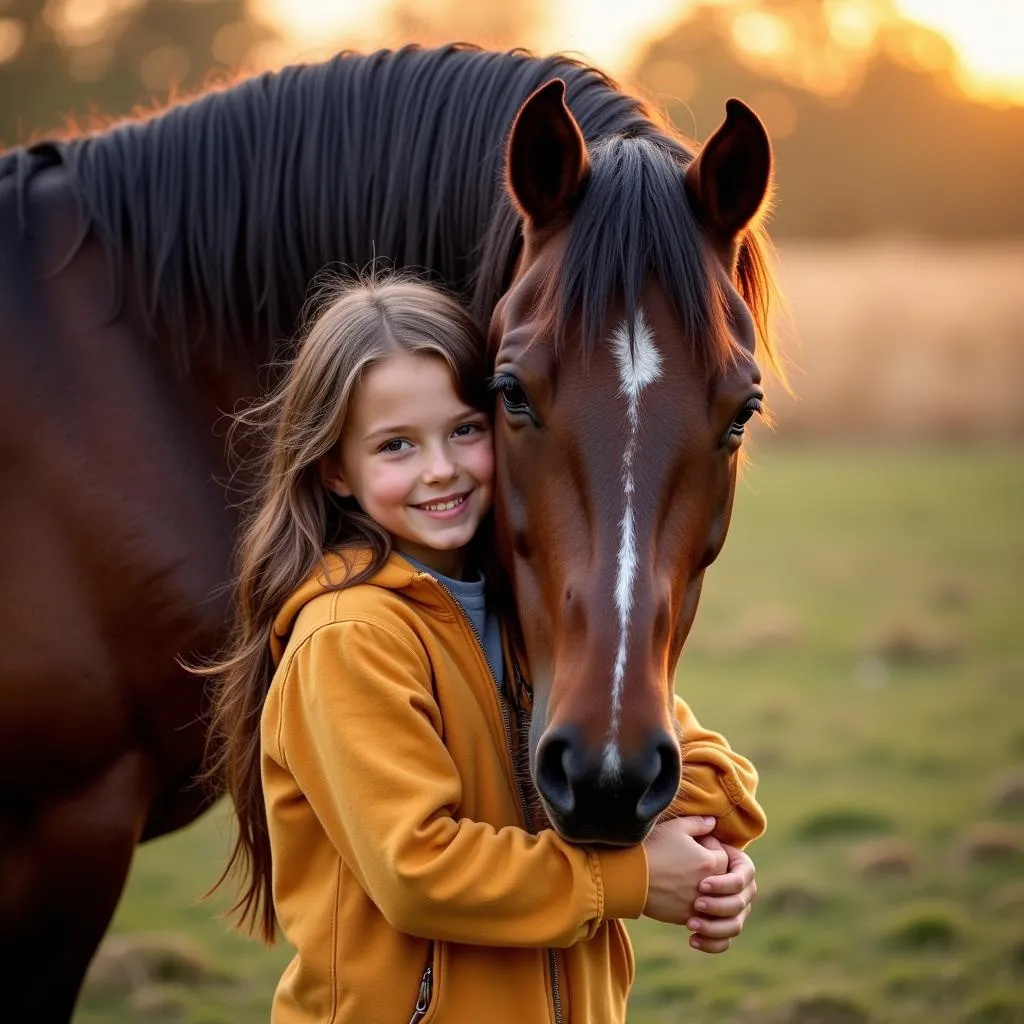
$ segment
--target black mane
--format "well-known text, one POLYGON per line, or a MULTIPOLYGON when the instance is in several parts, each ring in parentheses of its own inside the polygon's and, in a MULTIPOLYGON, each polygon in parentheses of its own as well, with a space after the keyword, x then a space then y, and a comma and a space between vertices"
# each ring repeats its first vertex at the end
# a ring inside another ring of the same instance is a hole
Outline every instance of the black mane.
POLYGON ((431 51, 412 47, 365 56, 342 54, 325 63, 290 67, 87 136, 0 155, 0 178, 18 174, 24 183, 35 165, 62 162, 82 203, 82 236, 91 225, 104 237, 115 272, 129 253, 149 320, 163 320, 183 340, 187 301, 192 297, 217 338, 278 338, 293 331, 312 277, 326 265, 362 266, 374 256, 425 272, 462 296, 484 324, 508 280, 519 242, 519 224, 500 180, 505 146, 514 115, 527 95, 556 75, 566 81, 568 102, 592 150, 593 177, 576 216, 560 290, 563 327, 571 310, 581 309, 585 325, 596 325, 614 288, 634 298, 648 272, 661 279, 692 337, 714 320, 715 291, 696 224, 684 199, 680 171, 693 156, 638 100, 623 93, 602 73, 563 56, 537 58, 523 51, 489 52, 457 44, 431 51))

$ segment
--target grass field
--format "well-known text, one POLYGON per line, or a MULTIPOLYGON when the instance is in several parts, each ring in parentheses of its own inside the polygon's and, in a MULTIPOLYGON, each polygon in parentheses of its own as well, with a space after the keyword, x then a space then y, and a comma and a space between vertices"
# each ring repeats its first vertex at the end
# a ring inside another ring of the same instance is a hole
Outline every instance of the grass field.
POLYGON ((779 247, 779 278, 790 314, 776 320, 783 354, 793 367, 792 382, 798 398, 791 399, 770 388, 780 438, 941 440, 1024 438, 1024 404, 1017 395, 1017 382, 1024 373, 1024 295, 1024 240, 953 245, 911 239, 866 238, 832 243, 788 240, 779 247))
MULTIPOLYGON (((759 765, 771 831, 753 849, 761 893, 744 933, 728 954, 712 958, 687 949, 685 932, 649 922, 631 924, 639 964, 630 1024, 730 1022, 837 1024, 925 1022, 975 1024, 1024 1023, 1024 450, 855 449, 761 445, 740 485, 732 531, 720 562, 710 570, 696 627, 680 666, 679 687, 703 722, 721 730, 759 765)), ((286 950, 266 951, 229 933, 200 894, 216 877, 226 844, 223 816, 211 813, 198 825, 140 850, 128 890, 75 1018, 79 1024, 137 1021, 239 1024, 263 1021, 286 950)))

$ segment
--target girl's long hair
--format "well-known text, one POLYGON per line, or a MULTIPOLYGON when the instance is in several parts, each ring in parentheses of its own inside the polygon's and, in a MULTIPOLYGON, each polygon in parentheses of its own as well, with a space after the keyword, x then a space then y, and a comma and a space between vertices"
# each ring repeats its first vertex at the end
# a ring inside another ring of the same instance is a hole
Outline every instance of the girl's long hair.
POLYGON ((275 616, 290 595, 318 569, 323 570, 326 551, 359 548, 370 551, 370 563, 338 584, 349 587, 374 575, 390 555, 390 536, 350 499, 339 499, 321 482, 320 463, 335 450, 360 378, 369 367, 398 352, 438 357, 446 361, 461 399, 476 409, 489 409, 484 341, 467 311, 442 291, 406 276, 377 274, 348 283, 335 279, 320 289, 293 360, 283 366, 282 382, 269 396, 238 415, 236 426, 255 432, 259 485, 244 516, 237 546, 233 629, 221 658, 194 670, 214 680, 204 779, 230 794, 239 828, 226 868, 212 889, 217 890, 231 875, 239 878, 239 894, 230 911, 241 927, 271 943, 275 936, 270 847, 260 768, 260 717, 275 669, 269 643, 275 616))

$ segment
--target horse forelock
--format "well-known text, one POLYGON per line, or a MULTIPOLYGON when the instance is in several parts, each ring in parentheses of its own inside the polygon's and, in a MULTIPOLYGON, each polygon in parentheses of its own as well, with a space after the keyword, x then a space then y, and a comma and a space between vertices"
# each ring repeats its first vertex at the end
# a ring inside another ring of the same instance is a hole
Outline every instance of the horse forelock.
MULTIPOLYGON (((694 157, 681 141, 652 124, 644 134, 616 134, 590 144, 591 168, 585 191, 572 216, 561 258, 548 276, 538 302, 548 311, 541 317, 542 331, 552 339, 558 357, 563 358, 570 336, 577 335, 585 362, 608 336, 607 311, 620 302, 627 325, 637 321, 643 291, 652 280, 662 288, 687 340, 711 377, 731 365, 737 355, 720 268, 688 200, 684 180, 685 168, 694 157)), ((762 341, 767 344, 766 316, 772 279, 763 251, 759 229, 754 229, 741 242, 736 286, 751 309, 762 341)))

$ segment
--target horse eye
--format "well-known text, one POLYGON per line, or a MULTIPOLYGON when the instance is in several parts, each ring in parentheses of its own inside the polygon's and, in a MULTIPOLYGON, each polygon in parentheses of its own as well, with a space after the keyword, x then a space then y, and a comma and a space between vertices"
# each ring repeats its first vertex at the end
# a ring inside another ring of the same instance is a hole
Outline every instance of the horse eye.
POLYGON ((506 409, 512 412, 523 412, 528 410, 529 404, 524 391, 518 384, 503 390, 503 399, 506 409))
POLYGON ((737 435, 742 434, 745 426, 755 414, 761 413, 762 409, 762 403, 760 398, 752 398, 743 406, 734 419, 730 428, 730 432, 737 435))
POLYGON ((516 378, 506 374, 499 374, 492 382, 492 387, 501 392, 502 401, 507 412, 514 414, 528 414, 530 410, 530 403, 525 391, 516 378))

